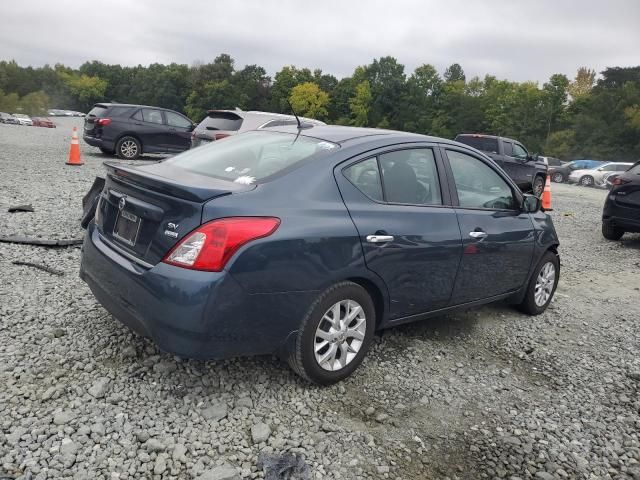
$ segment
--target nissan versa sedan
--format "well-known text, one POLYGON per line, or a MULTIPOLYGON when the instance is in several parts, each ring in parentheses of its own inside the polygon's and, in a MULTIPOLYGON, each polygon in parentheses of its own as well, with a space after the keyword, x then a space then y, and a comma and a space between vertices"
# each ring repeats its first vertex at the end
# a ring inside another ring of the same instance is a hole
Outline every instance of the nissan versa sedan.
POLYGON ((514 182, 487 156, 468 146, 443 139, 385 130, 304 125, 245 132, 153 164, 134 166, 107 162, 107 178, 83 244, 81 274, 100 303, 121 322, 157 343, 161 349, 185 357, 208 359, 241 355, 276 353, 287 359, 294 371, 309 381, 326 385, 352 375, 365 356, 375 331, 451 311, 505 299, 532 316, 544 312, 553 297, 559 278, 558 238, 550 217, 540 209, 539 198, 521 193, 514 182))

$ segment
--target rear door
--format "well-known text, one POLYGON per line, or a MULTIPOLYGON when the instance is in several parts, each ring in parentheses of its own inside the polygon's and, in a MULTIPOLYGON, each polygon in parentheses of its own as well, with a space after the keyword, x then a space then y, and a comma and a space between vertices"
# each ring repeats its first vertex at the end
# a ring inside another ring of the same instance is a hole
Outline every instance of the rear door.
POLYGON ((335 175, 345 203, 358 231, 367 267, 384 280, 390 296, 390 316, 392 320, 441 308, 449 303, 461 254, 461 239, 455 211, 450 205, 448 190, 441 181, 443 169, 437 148, 420 144, 412 146, 389 148, 360 157, 336 168, 335 175))
POLYGON ((185 117, 177 113, 169 111, 164 111, 165 119, 168 130, 166 138, 167 140, 167 147, 172 150, 179 151, 183 151, 189 149, 191 145, 191 140, 192 122, 185 117))
POLYGON ((456 305, 497 296, 519 289, 527 279, 534 248, 534 233, 532 219, 519 208, 521 196, 504 177, 487 160, 468 151, 447 146, 443 148, 452 199, 461 231, 463 251, 450 305, 456 305))

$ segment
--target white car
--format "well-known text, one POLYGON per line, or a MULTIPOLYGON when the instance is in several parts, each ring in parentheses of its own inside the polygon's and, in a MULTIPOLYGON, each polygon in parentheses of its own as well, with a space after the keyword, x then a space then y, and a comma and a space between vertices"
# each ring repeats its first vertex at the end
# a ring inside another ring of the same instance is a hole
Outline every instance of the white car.
POLYGON ((630 168, 634 163, 620 162, 607 162, 595 168, 589 169, 573 170, 568 177, 568 183, 574 183, 586 186, 602 186, 604 183, 606 175, 612 172, 623 172, 630 168))
POLYGON ((28 115, 24 114, 13 114, 14 117, 19 121, 20 125, 22 125, 33 126, 33 122, 31 118, 28 115))

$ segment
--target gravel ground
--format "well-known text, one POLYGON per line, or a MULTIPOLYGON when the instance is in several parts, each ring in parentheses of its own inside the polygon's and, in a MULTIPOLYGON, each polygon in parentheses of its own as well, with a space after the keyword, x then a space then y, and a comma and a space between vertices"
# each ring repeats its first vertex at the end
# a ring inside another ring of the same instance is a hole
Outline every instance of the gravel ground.
MULTIPOLYGON (((301 453, 313 478, 475 479, 479 478, 542 479, 640 479, 640 268, 640 236, 627 235, 622 242, 606 242, 600 235, 600 214, 606 191, 554 184, 554 220, 561 239, 562 277, 555 300, 546 313, 531 319, 502 304, 393 329, 378 339, 354 378, 327 389, 304 384, 281 361, 267 356, 218 362, 185 361, 162 353, 149 342, 132 334, 104 311, 78 277, 80 248, 52 249, 0 243, 0 348, 0 478, 69 478, 88 479, 163 478, 208 479, 263 478, 265 474, 257 465, 259 453, 301 453), (62 277, 11 262, 40 262, 65 273, 62 277)), ((59 119, 57 130, 0 125, 0 235, 19 234, 51 238, 77 238, 84 232, 79 228, 80 202, 106 158, 82 143, 84 167, 65 166, 72 124, 80 126, 83 119, 59 119), (35 213, 6 213, 9 205, 32 203, 35 213)))

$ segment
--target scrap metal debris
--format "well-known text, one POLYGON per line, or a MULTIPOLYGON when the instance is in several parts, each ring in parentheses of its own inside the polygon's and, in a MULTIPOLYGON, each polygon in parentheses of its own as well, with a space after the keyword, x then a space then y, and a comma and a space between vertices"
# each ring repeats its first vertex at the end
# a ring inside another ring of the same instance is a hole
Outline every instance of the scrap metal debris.
POLYGON ((265 480, 310 480, 310 469, 304 459, 301 455, 289 453, 279 454, 274 454, 261 452, 258 457, 257 465, 258 469, 262 469, 265 474, 265 480))
POLYGON ((20 212, 34 212, 34 207, 30 204, 26 204, 24 205, 10 206, 8 210, 9 213, 20 212))
POLYGON ((10 236, 0 236, 0 242, 5 243, 25 244, 38 246, 51 247, 65 247, 77 245, 81 245, 83 243, 83 239, 67 239, 51 240, 15 235, 10 236))
POLYGON ((54 269, 43 264, 29 262, 19 261, 12 261, 12 264, 16 265, 27 266, 42 270, 51 274, 59 276, 63 276, 64 272, 54 269))

